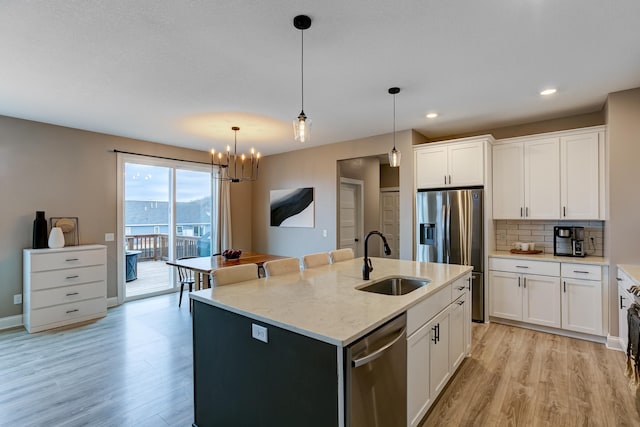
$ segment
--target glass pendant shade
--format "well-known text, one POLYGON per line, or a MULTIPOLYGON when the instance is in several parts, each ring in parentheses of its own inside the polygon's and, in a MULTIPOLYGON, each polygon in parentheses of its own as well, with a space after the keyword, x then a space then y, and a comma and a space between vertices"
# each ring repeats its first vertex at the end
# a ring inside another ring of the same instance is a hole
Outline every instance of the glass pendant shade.
POLYGON ((400 165, 401 157, 401 153, 395 147, 388 153, 389 159, 389 163, 391 167, 399 167, 400 165))
POLYGON ((302 110, 297 119, 293 121, 294 134, 296 142, 304 143, 310 141, 311 120, 307 118, 302 110))

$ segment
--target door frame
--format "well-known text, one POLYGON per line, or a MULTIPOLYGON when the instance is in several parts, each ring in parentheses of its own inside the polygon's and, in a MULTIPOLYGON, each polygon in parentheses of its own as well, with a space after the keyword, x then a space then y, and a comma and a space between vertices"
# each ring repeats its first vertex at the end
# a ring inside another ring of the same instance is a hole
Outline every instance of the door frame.
POLYGON ((341 237, 340 233, 341 225, 340 211, 341 207, 340 201, 341 197, 341 192, 343 184, 355 186, 356 188, 356 207, 357 211, 356 218, 357 222, 356 229, 358 236, 357 248, 354 252, 354 256, 356 257, 363 256, 358 252, 361 252, 363 235, 364 233, 364 181, 350 178, 340 177, 340 183, 337 200, 337 213, 338 217, 337 226, 337 238, 336 247, 340 248, 341 237))
MULTIPOLYGON (((380 187, 380 195, 382 196, 383 193, 396 193, 400 194, 400 187, 380 187)), ((383 217, 382 213, 383 209, 383 202, 382 197, 380 197, 379 202, 379 229, 382 233, 383 227, 383 217)), ((399 233, 396 237, 398 240, 397 244, 398 248, 398 253, 393 255, 395 259, 399 259, 400 237, 399 233)), ((384 253, 384 244, 380 238, 380 251, 381 257, 384 253)), ((400 219, 398 216, 398 226, 400 223, 400 219)), ((398 199, 398 209, 400 202, 398 199)))

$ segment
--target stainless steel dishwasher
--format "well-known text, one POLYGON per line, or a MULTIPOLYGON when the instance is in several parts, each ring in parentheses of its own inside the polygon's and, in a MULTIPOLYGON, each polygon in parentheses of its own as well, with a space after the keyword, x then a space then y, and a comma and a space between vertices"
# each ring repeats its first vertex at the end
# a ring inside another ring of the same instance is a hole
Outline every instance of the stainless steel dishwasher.
POLYGON ((407 415, 406 314, 402 314, 347 347, 345 351, 345 411, 347 427, 372 427, 405 426, 407 415))

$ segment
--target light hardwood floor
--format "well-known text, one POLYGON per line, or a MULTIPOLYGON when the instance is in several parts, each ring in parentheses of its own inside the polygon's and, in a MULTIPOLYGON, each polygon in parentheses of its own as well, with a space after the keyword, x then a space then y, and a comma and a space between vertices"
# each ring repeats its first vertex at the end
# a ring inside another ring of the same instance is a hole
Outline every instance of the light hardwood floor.
POLYGON ((636 394, 628 388, 628 379, 624 376, 625 360, 624 353, 607 349, 600 344, 491 323, 487 324, 474 324, 472 358, 467 358, 420 427, 446 426, 640 426, 640 411, 636 394))
MULTIPOLYGON (((109 310, 108 317, 92 323, 29 335, 23 328, 0 332, 0 426, 190 426, 193 419, 192 346, 191 321, 187 303, 178 310, 176 293, 131 302, 109 310)), ((421 426, 640 426, 640 410, 623 374, 624 353, 608 350, 602 345, 492 323, 488 325, 474 324, 473 355, 467 359, 421 426)))

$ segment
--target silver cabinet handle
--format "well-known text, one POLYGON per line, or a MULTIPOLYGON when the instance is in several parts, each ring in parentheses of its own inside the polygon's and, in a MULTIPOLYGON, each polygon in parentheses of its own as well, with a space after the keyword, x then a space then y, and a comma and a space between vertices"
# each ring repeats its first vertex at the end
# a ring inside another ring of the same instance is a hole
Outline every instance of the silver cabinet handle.
POLYGON ((563 216, 566 217, 566 208, 567 207, 563 206, 563 216))
POLYGON ((588 273, 590 272, 586 271, 573 270, 574 273, 586 274, 590 274, 588 273))
POLYGON ((621 281, 624 279, 617 277, 616 278, 617 281, 621 281))
POLYGON ((392 346, 398 341, 402 338, 406 331, 406 327, 399 332, 395 338, 388 343, 378 349, 374 352, 368 355, 358 359, 352 360, 352 367, 358 367, 368 363, 382 356, 386 350, 392 346))
POLYGON ((523 287, 526 288, 526 277, 524 277, 523 280, 523 287))
POLYGON ((566 281, 563 281, 563 288, 565 294, 566 292, 566 281))
POLYGON ((74 312, 78 312, 80 310, 76 309, 72 309, 74 310, 70 310, 66 311, 67 314, 74 313, 74 312))
POLYGON ((522 268, 526 269, 530 268, 528 266, 516 265, 516 268, 522 268))
POLYGON ((449 183, 450 185, 452 181, 451 176, 450 174, 449 176, 449 183))
POLYGON ((471 288, 471 283, 472 279, 470 276, 468 279, 467 277, 468 285, 468 289, 470 292, 471 288))
POLYGON ((620 300, 620 309, 626 308, 627 307, 623 306, 623 300, 627 298, 622 297, 624 296, 619 296, 620 300))
POLYGON ((74 275, 72 276, 67 276, 66 279, 72 279, 77 278, 80 276, 78 275, 74 275))
POLYGON ((518 277, 518 287, 522 286, 521 285, 521 277, 518 277))
POLYGON ((80 294, 78 292, 74 292, 72 293, 67 293, 66 296, 71 296, 80 294))
POLYGON ((523 217, 523 207, 520 207, 520 217, 523 217))
POLYGON ((447 182, 447 177, 448 176, 444 175, 444 183, 446 186, 447 182))
POLYGON ((77 258, 71 258, 69 259, 64 260, 67 262, 76 261, 80 260, 77 258))

